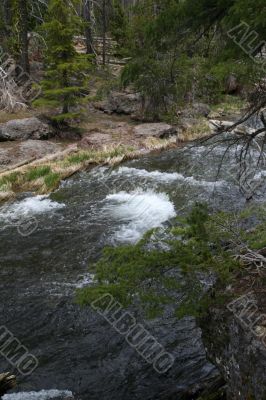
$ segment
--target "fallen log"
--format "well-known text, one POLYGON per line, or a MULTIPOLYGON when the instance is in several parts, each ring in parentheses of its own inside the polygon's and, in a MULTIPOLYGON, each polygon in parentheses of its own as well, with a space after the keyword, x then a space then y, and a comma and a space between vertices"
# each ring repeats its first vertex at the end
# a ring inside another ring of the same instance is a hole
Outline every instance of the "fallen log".
POLYGON ((16 164, 9 167, 4 170, 0 171, 0 173, 4 173, 17 168, 27 165, 31 163, 36 160, 36 157, 33 157, 29 159, 16 164))

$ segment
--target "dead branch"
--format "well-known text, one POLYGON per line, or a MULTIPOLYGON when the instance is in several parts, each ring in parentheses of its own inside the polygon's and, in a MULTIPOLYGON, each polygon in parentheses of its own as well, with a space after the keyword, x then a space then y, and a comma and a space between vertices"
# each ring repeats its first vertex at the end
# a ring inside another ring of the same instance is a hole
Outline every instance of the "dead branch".
POLYGON ((27 109, 27 105, 22 101, 21 100, 17 94, 18 92, 18 87, 16 83, 12 77, 1 67, 0 68, 0 109, 9 112, 15 112, 27 109))

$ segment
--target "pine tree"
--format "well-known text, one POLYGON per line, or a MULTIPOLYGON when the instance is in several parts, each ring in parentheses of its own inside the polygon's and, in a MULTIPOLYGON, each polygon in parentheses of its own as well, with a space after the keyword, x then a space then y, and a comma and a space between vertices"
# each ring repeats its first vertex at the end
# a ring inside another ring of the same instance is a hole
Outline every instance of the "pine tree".
POLYGON ((47 19, 42 27, 45 35, 47 48, 46 55, 46 66, 45 77, 41 84, 43 92, 42 97, 35 102, 35 105, 44 106, 58 110, 61 106, 61 112, 57 111, 57 114, 52 118, 58 122, 63 122, 78 117, 80 113, 76 112, 77 106, 83 102, 82 96, 86 91, 86 84, 90 67, 89 56, 77 53, 74 44, 74 36, 79 33, 82 28, 82 20, 73 13, 75 12, 69 3, 64 0, 51 0, 48 8, 47 19), (75 108, 75 112, 71 112, 71 108, 75 108))
POLYGON ((111 13, 110 24, 110 30, 113 37, 118 43, 120 47, 124 47, 127 37, 127 18, 124 10, 121 3, 121 0, 113 0, 112 15, 111 13))

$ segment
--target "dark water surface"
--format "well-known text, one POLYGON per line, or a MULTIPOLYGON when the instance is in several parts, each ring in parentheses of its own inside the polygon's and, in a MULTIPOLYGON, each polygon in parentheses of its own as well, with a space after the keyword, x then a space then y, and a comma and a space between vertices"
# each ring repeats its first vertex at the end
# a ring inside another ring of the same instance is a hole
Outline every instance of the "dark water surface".
MULTIPOLYGON (((175 364, 165 375, 158 374, 109 326, 107 322, 89 308, 81 309, 74 301, 75 289, 91 283, 90 265, 98 258, 105 244, 134 243, 150 228, 162 225, 176 215, 185 212, 196 201, 207 201, 213 209, 233 209, 245 206, 245 196, 240 192, 235 176, 233 151, 227 155, 222 174, 217 177, 217 169, 223 153, 223 146, 216 147, 210 155, 204 146, 197 148, 167 151, 158 155, 150 155, 138 160, 128 162, 113 169, 99 168, 77 175, 63 184, 58 191, 49 197, 28 195, 13 204, 0 208, 0 306, 1 324, 7 327, 38 359, 39 367, 28 377, 19 376, 19 391, 38 391, 36 394, 8 395, 5 399, 49 399, 61 394, 57 390, 69 390, 78 398, 91 400, 182 399, 183 394, 216 374, 214 367, 206 361, 204 349, 200 337, 200 332, 191 316, 179 321, 167 317, 147 323, 148 330, 175 356, 175 364), (38 229, 28 237, 21 236, 11 221, 24 221, 33 217, 37 219, 38 229)), ((0 354, 0 371, 12 369, 7 361, 0 354)), ((266 171, 256 174, 258 182, 266 171)), ((61 393, 66 398, 69 393, 61 393)))

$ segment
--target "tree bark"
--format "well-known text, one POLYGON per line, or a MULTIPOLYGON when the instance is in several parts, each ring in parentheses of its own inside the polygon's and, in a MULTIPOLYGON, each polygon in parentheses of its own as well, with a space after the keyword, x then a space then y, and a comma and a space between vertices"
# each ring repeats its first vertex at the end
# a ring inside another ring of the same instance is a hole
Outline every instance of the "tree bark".
POLYGON ((102 47, 102 60, 104 67, 106 63, 106 35, 107 25, 106 18, 107 20, 106 11, 106 0, 101 0, 103 1, 102 14, 102 40, 103 38, 102 47))
POLYGON ((91 26, 91 0, 83 0, 83 16, 86 23, 85 31, 86 45, 86 53, 89 54, 93 54, 93 40, 91 26))
MULTIPOLYGON (((68 114, 69 112, 69 108, 68 95, 65 95, 63 99, 62 115, 63 114, 68 114)), ((67 72, 65 71, 63 71, 63 84, 64 88, 67 88, 69 86, 69 82, 67 72)))
POLYGON ((30 72, 30 67, 28 49, 28 17, 27 0, 19 0, 18 3, 20 15, 20 33, 19 31, 20 39, 20 60, 19 60, 21 68, 23 69, 23 71, 29 74, 30 72))
POLYGON ((12 9, 11 0, 3 0, 3 2, 0 6, 0 11, 2 19, 2 28, 0 34, 0 41, 1 45, 5 45, 8 38, 10 37, 11 31, 10 26, 11 28, 12 18, 12 9))

